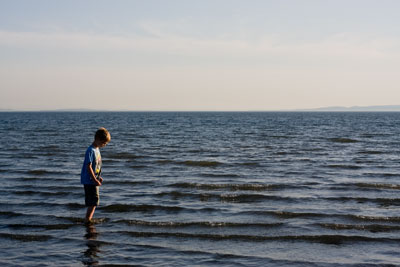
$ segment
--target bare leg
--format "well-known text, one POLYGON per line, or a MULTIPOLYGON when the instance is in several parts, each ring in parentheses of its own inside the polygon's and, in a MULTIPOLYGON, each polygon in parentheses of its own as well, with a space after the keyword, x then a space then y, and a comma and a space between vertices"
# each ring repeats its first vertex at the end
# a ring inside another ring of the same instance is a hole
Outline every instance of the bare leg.
POLYGON ((87 208, 86 218, 85 219, 85 223, 89 223, 91 220, 94 214, 96 207, 97 206, 91 206, 87 208))

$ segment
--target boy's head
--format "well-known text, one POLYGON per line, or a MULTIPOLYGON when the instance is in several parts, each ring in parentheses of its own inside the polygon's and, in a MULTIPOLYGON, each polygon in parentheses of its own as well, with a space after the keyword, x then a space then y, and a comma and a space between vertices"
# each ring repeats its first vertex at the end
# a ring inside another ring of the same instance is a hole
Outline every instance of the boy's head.
POLYGON ((95 141, 98 145, 102 147, 106 145, 109 141, 110 143, 111 138, 110 134, 107 129, 106 129, 102 127, 97 130, 95 134, 95 141))

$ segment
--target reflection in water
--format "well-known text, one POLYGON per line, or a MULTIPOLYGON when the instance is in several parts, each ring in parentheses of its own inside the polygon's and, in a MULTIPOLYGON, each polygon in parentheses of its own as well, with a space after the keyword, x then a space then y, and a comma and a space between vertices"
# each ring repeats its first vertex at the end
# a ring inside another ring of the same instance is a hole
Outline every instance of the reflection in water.
POLYGON ((87 248, 88 249, 84 251, 84 258, 82 259, 82 263, 87 266, 97 266, 99 263, 98 257, 99 258, 98 254, 100 251, 101 243, 97 241, 98 233, 94 225, 87 225, 86 228, 86 233, 84 237, 88 241, 86 242, 87 248))

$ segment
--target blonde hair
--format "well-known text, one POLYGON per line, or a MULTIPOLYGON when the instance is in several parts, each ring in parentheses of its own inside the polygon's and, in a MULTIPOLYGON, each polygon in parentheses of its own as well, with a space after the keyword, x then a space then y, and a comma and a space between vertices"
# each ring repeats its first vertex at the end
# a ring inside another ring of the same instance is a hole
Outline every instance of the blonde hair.
POLYGON ((108 130, 103 127, 102 127, 98 129, 95 134, 95 140, 97 140, 103 142, 107 142, 107 143, 111 140, 111 136, 108 130))

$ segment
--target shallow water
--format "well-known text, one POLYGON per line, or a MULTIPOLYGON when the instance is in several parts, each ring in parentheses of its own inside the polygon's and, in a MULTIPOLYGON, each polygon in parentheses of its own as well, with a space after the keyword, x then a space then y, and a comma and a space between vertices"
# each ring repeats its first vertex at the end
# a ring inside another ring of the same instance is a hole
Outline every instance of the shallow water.
POLYGON ((0 144, 0 263, 9 266, 45 265, 70 266, 96 265, 181 266, 341 266, 400 265, 400 196, 399 168, 400 164, 400 113, 159 113, 144 112, 120 113, 70 113, 54 112, 11 113, 0 113, 0 132, 3 138, 0 144), (95 214, 96 224, 87 228, 81 223, 85 213, 83 188, 80 184, 80 170, 86 148, 91 142, 95 131, 102 125, 111 131, 112 142, 102 150, 104 184, 101 188, 101 203, 95 214))

